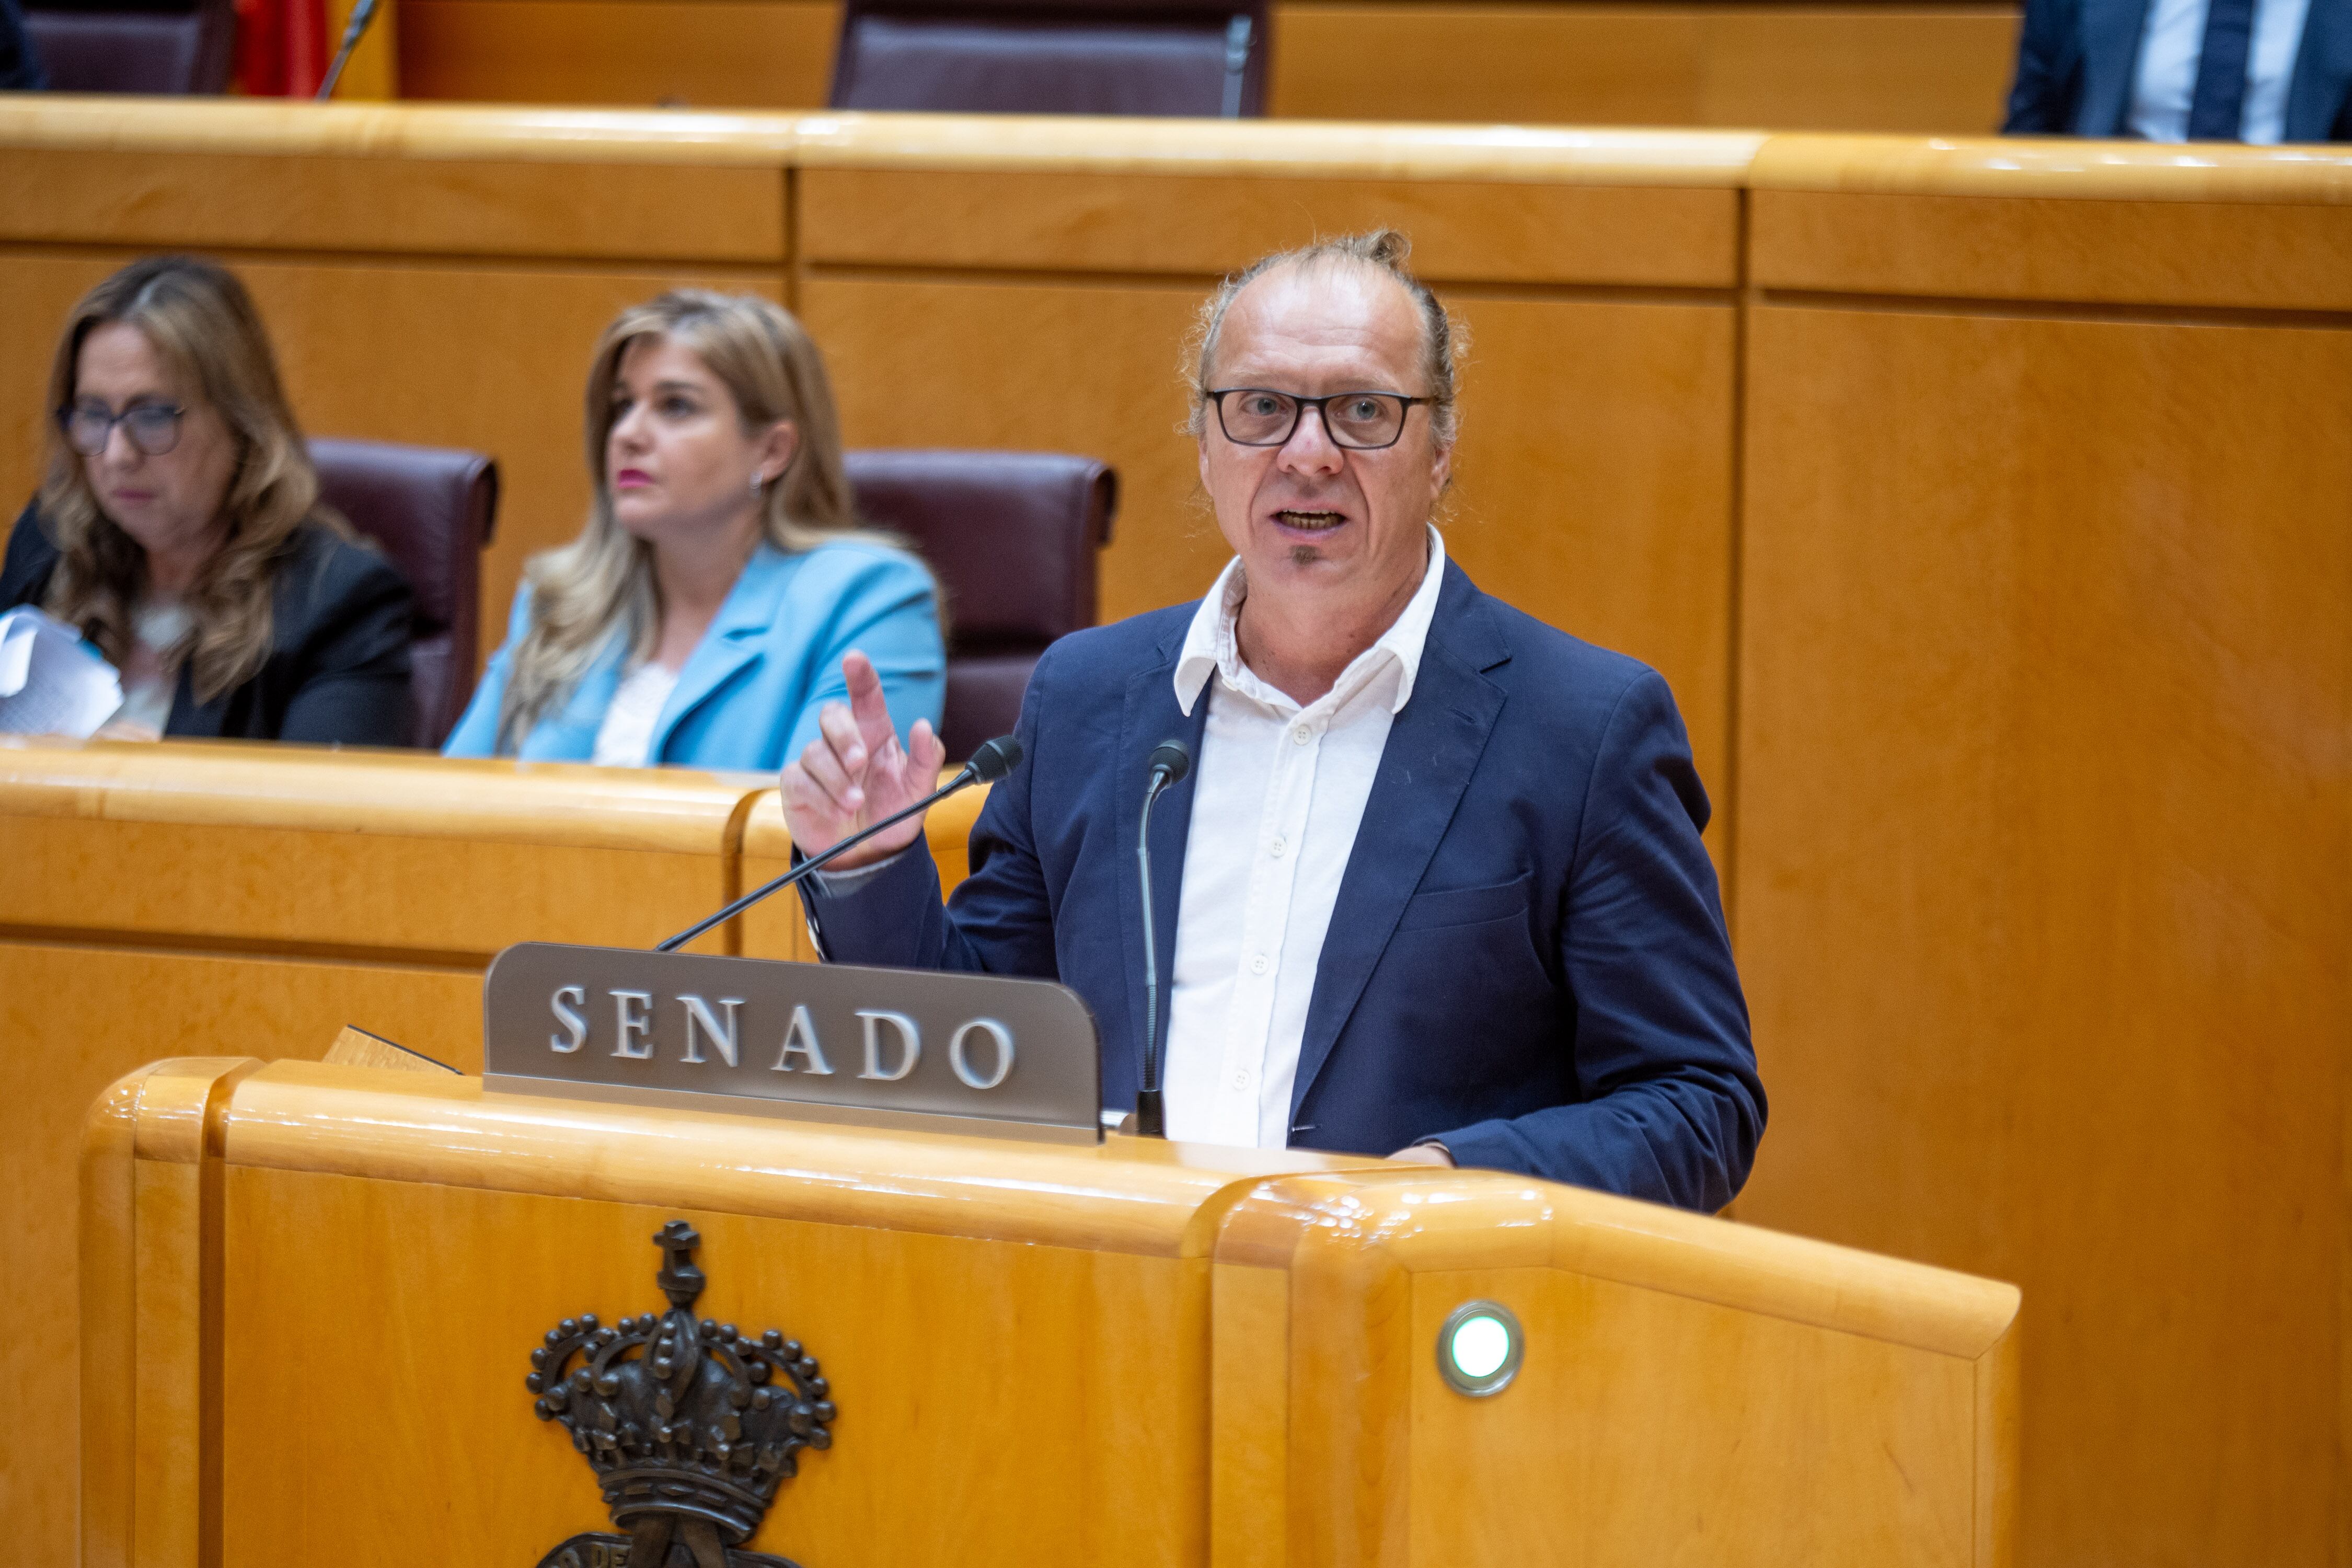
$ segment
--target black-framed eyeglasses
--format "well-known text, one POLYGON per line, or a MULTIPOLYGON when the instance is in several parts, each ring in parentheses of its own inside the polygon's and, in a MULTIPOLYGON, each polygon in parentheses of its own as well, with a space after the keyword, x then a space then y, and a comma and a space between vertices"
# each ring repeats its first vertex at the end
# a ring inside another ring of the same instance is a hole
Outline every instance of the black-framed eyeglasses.
POLYGON ((1236 387, 1203 391, 1203 395, 1215 406, 1221 429, 1229 440, 1245 446, 1277 447, 1288 442, 1306 409, 1315 409, 1333 444, 1349 449, 1381 449, 1393 445, 1400 438, 1411 406, 1435 402, 1434 398, 1367 390, 1337 393, 1311 398, 1268 388, 1236 387))
POLYGON ((104 453, 115 426, 121 425, 132 447, 147 456, 161 456, 173 450, 179 438, 185 409, 177 404, 139 403, 117 414, 96 403, 73 405, 58 410, 55 416, 69 447, 89 457, 104 453))

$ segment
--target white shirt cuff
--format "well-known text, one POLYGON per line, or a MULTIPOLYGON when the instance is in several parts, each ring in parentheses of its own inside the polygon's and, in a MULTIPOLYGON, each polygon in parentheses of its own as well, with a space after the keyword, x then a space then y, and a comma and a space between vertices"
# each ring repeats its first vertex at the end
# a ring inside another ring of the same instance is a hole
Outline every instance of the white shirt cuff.
POLYGON ((818 870, 811 878, 827 897, 843 896, 853 893, 892 866, 908 850, 903 849, 877 862, 843 871, 818 870))

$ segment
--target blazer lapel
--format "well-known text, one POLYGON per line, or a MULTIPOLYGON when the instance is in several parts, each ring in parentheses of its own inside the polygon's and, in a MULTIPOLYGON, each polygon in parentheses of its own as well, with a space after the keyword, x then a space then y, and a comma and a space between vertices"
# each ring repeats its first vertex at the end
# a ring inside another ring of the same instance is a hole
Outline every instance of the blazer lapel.
POLYGON ((1183 779, 1163 790, 1154 808, 1150 847, 1155 946, 1161 991, 1160 1022, 1160 1058, 1164 1084, 1174 950, 1183 870, 1202 741, 1211 693, 1205 688, 1188 717, 1177 701, 1172 679, 1184 633, 1181 625, 1173 638, 1160 647, 1160 662, 1131 678, 1127 686, 1112 787, 1111 839, 1118 855, 1120 922, 1129 1019, 1128 1056, 1132 1064, 1132 1085, 1141 1088, 1145 1015, 1140 874, 1134 851, 1150 753, 1163 741, 1179 739, 1190 748, 1197 764, 1183 779))
POLYGON ((2082 0, 2083 88, 2074 130, 2077 134, 2105 138, 2121 134, 2138 62, 2143 30, 2153 0, 2082 0))
POLYGON ((751 664, 762 658, 762 642, 775 624, 782 592, 790 574, 784 555, 763 542, 749 560, 711 625, 688 658, 657 721, 648 746, 647 763, 662 762, 664 748, 677 725, 751 664))
POLYGON ((1507 660, 1508 649, 1484 608, 1483 596, 1451 562, 1410 700, 1392 724, 1342 879, 1319 958, 1292 1097, 1292 1121, 1326 1062, 1454 817, 1503 706, 1504 691, 1480 673, 1507 660))
POLYGON ((2284 127, 2284 140, 2290 142, 2315 142, 2327 141, 2346 101, 2347 80, 2352 80, 2352 7, 2325 0, 2311 0, 2305 30, 2293 67, 2284 127))
POLYGON ((166 738, 219 738, 223 735, 227 708, 236 690, 236 687, 216 695, 211 701, 198 704, 193 691, 193 675, 189 662, 184 659, 178 676, 173 704, 166 720, 164 733, 166 738))

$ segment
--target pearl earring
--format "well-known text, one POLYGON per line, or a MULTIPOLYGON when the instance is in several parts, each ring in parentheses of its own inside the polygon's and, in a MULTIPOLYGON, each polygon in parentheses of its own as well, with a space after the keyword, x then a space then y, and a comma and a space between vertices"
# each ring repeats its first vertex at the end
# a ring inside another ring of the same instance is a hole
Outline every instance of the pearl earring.
POLYGON ((760 497, 762 486, 761 476, 755 470, 750 480, 750 493, 755 500, 760 497))

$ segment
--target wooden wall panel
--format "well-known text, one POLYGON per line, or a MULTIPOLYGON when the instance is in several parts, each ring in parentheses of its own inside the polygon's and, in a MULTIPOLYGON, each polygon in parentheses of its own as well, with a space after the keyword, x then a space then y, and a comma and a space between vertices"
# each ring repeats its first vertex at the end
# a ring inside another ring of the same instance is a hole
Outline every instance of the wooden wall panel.
POLYGON ((600 258, 773 265, 784 255, 784 182, 781 168, 709 167, 678 163, 508 162, 426 157, 395 159, 315 153, 298 158, 238 153, 39 147, 13 149, 0 163, 0 241, 559 258, 600 258))
POLYGON ((1239 268, 1261 255, 1324 235, 1393 226, 1412 237, 1414 267, 1432 280, 1727 287, 1738 280, 1738 198, 1734 190, 1410 179, 1307 181, 1258 177, 1153 177, 1122 174, 883 170, 814 167, 802 174, 803 247, 811 263, 1213 275, 1239 268))
POLYGON ((2352 310, 2352 206, 2320 208, 2172 201, 2018 200, 1958 195, 1862 195, 1765 190, 1752 197, 1754 281, 1764 288, 1915 296, 2325 311, 2352 310))
POLYGON ((1729 749, 1735 321, 1729 306, 1458 295, 1453 302, 1470 325, 1470 357, 1463 374, 1463 421, 1446 548, 1482 587, 1551 625, 1654 665, 1667 678, 1692 738, 1696 763, 1717 811, 1706 837, 1721 866, 1731 812, 1729 749))
POLYGON ((2021 7, 2006 4, 1706 7, 1699 110, 1689 124, 1946 135, 1984 134, 1997 131, 2004 116, 2014 65, 2021 7))
MULTIPOLYGON (((297 415, 309 433, 481 449, 499 461, 502 483, 495 537, 482 562, 482 654, 504 640, 510 601, 525 559, 573 538, 585 520, 591 489, 582 446, 582 397, 594 341, 616 313, 672 286, 693 283, 782 298, 781 268, 720 273, 485 264, 388 264, 360 258, 289 261, 245 255, 232 258, 268 324, 297 415)), ((63 319, 79 295, 136 251, 0 253, 0 290, 12 303, 0 316, 0 497, 22 497, 36 488, 47 370, 63 319)))
POLYGON ((78 1404, 72 1284, 76 1274, 76 1172, 84 1109, 112 1081, 149 1059, 226 1051, 320 1057, 344 1024, 355 1024, 476 1072, 480 1061, 479 977, 473 973, 409 966, 355 965, 0 941, 0 1055, 24 1078, 18 1091, 0 1097, 0 1147, 7 1151, 0 1193, 0 1231, 10 1237, 10 1264, 0 1271, 0 1310, 11 1321, 47 1324, 38 1336, 11 1336, 0 1349, 0 1378, 26 1410, 43 1412, 37 1441, 16 1436, 0 1446, 0 1510, 10 1521, 11 1555, 25 1563, 75 1563, 75 1423, 78 1404))
POLYGON ((0 314, 0 509, 13 524, 17 509, 37 489, 45 474, 43 453, 50 425, 50 411, 47 407, 49 373, 65 317, 83 293, 120 263, 113 256, 0 253, 0 296, 8 305, 0 314))
POLYGON ((485 102, 813 109, 824 106, 830 79, 839 6, 814 0, 398 0, 401 90, 407 98, 485 102))
POLYGON ((1936 141, 1796 135, 1769 138, 1750 166, 1749 282, 1764 289, 1917 297, 2300 311, 2351 311, 2352 163, 2336 154, 2298 147, 2201 147, 2192 153, 2148 142, 2010 138, 1936 141))
POLYGON ((1268 110, 1275 116, 1349 120, 1752 127, 1979 135, 1996 128, 2014 59, 2019 9, 2007 4, 1925 5, 1428 5, 1304 0, 1276 7, 1268 110))
POLYGON ((2341 1562, 2346 1121, 2345 1041, 2352 1030, 2352 818, 2345 808, 2352 770, 2352 331, 1935 315, 1890 310, 1760 309, 1750 321, 1740 667, 1738 931, 1772 1120, 1743 1219, 2018 1280, 2024 1290, 2021 1525, 2025 1564, 2341 1562))
MULTIPOLYGON (((2019 7, 2006 3, 1799 5, 1387 4, 1380 0, 1299 0, 1273 8, 1268 113, 1286 119, 1743 127, 1980 135, 1997 126, 2011 72, 2019 7)), ((409 98, 529 103, 823 108, 829 86, 839 6, 811 0, 402 0, 398 54, 401 90, 409 98)))

